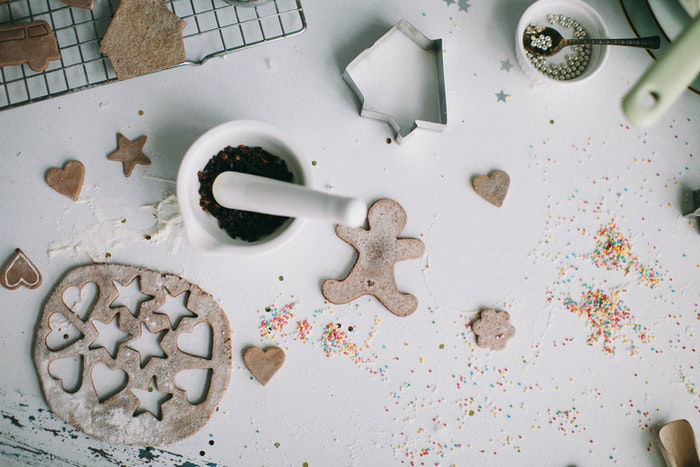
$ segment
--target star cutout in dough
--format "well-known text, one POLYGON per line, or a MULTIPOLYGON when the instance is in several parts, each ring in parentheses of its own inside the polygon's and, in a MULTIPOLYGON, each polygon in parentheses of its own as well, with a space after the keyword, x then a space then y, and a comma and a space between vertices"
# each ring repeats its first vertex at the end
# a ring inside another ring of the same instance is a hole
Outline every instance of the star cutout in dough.
POLYGON ((119 325, 120 315, 116 314, 112 320, 106 323, 95 319, 91 322, 98 334, 89 347, 90 350, 102 347, 108 352, 114 360, 117 356, 120 345, 124 342, 130 339, 132 335, 122 330, 119 325))
POLYGON ((167 357, 161 346, 161 342, 167 330, 163 330, 159 332, 151 332, 146 324, 142 321, 141 326, 141 335, 137 338, 131 339, 127 346, 140 353, 141 368, 144 368, 151 358, 163 358, 167 357))
POLYGON ((177 329, 178 326, 183 318, 197 317, 197 315, 187 308, 187 305, 190 293, 189 291, 180 294, 176 296, 171 295, 167 289, 164 291, 166 300, 158 309, 154 310, 154 313, 167 315, 170 321, 173 330, 177 329))
POLYGON ((141 304, 154 298, 153 296, 143 293, 140 288, 141 280, 140 276, 136 276, 132 281, 124 285, 118 281, 112 281, 118 292, 117 296, 110 304, 110 308, 126 307, 134 317, 139 317, 140 309, 141 304))
POLYGON ((118 146, 117 150, 108 155, 108 160, 122 162, 125 176, 129 177, 137 164, 146 165, 150 165, 151 161, 142 151, 147 140, 147 136, 142 136, 132 141, 127 138, 120 133, 117 134, 118 146))
POLYGON ((513 66, 510 62, 509 59, 507 59, 503 61, 500 61, 501 65, 501 68, 499 69, 509 72, 510 70, 513 66))
POLYGON ((502 90, 498 93, 494 93, 497 97, 497 102, 503 101, 502 102, 506 103, 506 99, 507 97, 511 97, 511 95, 506 93, 502 90))
POLYGON ((173 397, 172 394, 163 392, 158 390, 156 376, 153 376, 146 389, 136 388, 131 389, 132 393, 139 399, 139 405, 134 413, 135 417, 147 412, 157 419, 162 421, 162 405, 173 397))

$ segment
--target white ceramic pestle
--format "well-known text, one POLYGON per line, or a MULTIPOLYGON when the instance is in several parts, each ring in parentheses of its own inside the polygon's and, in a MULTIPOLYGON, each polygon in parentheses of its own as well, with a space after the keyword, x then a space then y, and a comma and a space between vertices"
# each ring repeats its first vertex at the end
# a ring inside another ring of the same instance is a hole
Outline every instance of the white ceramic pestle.
POLYGON ((305 218, 322 220, 351 227, 363 226, 367 213, 366 204, 357 198, 349 198, 333 195, 310 189, 304 186, 259 176, 230 171, 218 175, 212 186, 213 196, 217 203, 226 208, 294 218, 305 218))

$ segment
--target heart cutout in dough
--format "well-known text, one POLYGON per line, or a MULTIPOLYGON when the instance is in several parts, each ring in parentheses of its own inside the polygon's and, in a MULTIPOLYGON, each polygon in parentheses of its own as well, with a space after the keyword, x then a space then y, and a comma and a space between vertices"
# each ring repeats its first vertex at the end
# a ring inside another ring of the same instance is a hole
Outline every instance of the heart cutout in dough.
POLYGON ((79 200, 79 195, 82 188, 85 172, 85 167, 80 161, 72 160, 65 163, 62 169, 56 168, 52 168, 46 172, 46 181, 49 186, 59 193, 75 201, 79 200))
POLYGON ((281 348, 274 346, 270 347, 265 350, 254 346, 248 348, 245 352, 243 358, 246 366, 254 377, 264 386, 284 364, 285 358, 285 353, 281 348))
POLYGON ((88 282, 81 287, 69 287, 65 289, 62 295, 62 299, 65 305, 83 321, 86 321, 90 314, 96 302, 99 295, 99 290, 97 284, 94 282, 88 282))
POLYGON ((102 361, 94 365, 91 373, 91 377, 96 394, 100 403, 103 403, 123 390, 127 386, 128 380, 128 376, 125 371, 119 368, 112 369, 102 361))
POLYGON ((483 198, 490 203, 498 207, 501 207, 509 189, 510 179, 509 175, 505 172, 501 170, 495 170, 488 176, 484 175, 480 175, 474 178, 472 182, 473 190, 483 198))
POLYGON ((49 326, 51 331, 46 338, 47 347, 52 351, 59 351, 71 345, 84 337, 83 333, 61 313, 54 313, 49 319, 49 326))
POLYGON ((8 289, 13 290, 23 286, 32 289, 39 287, 42 281, 42 276, 39 270, 29 259, 21 249, 17 248, 14 253, 7 261, 0 272, 0 285, 8 289))
POLYGON ((183 352, 195 356, 207 359, 211 359, 212 351, 212 327, 207 323, 200 323, 193 327, 191 332, 181 334, 177 340, 177 347, 183 352))
POLYGON ((205 401, 209 391, 212 375, 212 368, 206 369, 200 368, 198 369, 189 369, 178 372, 175 376, 175 386, 184 391, 185 391, 188 402, 193 405, 199 405, 205 401))
POLYGON ((72 357, 66 357, 54 360, 49 364, 48 369, 49 374, 60 382, 63 390, 69 393, 74 393, 81 387, 82 383, 83 362, 84 358, 82 355, 72 357))

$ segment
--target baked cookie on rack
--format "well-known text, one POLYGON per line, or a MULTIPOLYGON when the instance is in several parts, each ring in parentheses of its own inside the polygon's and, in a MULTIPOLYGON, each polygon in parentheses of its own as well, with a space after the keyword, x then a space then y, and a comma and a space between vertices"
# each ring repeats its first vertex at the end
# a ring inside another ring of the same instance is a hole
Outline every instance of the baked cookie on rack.
POLYGON ((47 69, 51 61, 60 60, 61 56, 56 37, 50 25, 46 21, 39 20, 31 22, 12 24, 0 26, 0 67, 27 64, 33 72, 42 72, 47 69))
POLYGON ((94 4, 94 0, 62 0, 63 3, 70 6, 83 9, 92 9, 94 4))
POLYGON ((186 60, 184 44, 182 34, 186 24, 167 7, 167 0, 122 0, 100 45, 100 52, 108 56, 119 80, 124 80, 180 64, 186 60))

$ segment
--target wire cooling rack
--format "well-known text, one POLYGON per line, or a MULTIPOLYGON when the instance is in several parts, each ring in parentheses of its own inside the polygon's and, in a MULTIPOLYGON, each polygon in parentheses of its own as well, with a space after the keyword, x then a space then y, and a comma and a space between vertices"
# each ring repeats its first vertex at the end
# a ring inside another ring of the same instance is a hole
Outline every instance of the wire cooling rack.
MULTIPOLYGON (((116 75, 107 58, 99 53, 99 43, 105 33, 120 0, 95 0, 93 11, 69 7, 59 0, 11 0, 6 3, 0 3, 0 25, 28 22, 36 20, 45 20, 51 25, 57 38, 61 55, 61 61, 52 61, 44 72, 34 72, 27 65, 0 67, 0 110, 11 108, 115 81, 116 75)), ((211 58, 256 45, 298 34, 306 30, 306 20, 300 0, 272 0, 259 6, 235 6, 222 0, 168 0, 170 9, 187 23, 183 34, 188 59, 184 64, 200 64, 211 58)))

